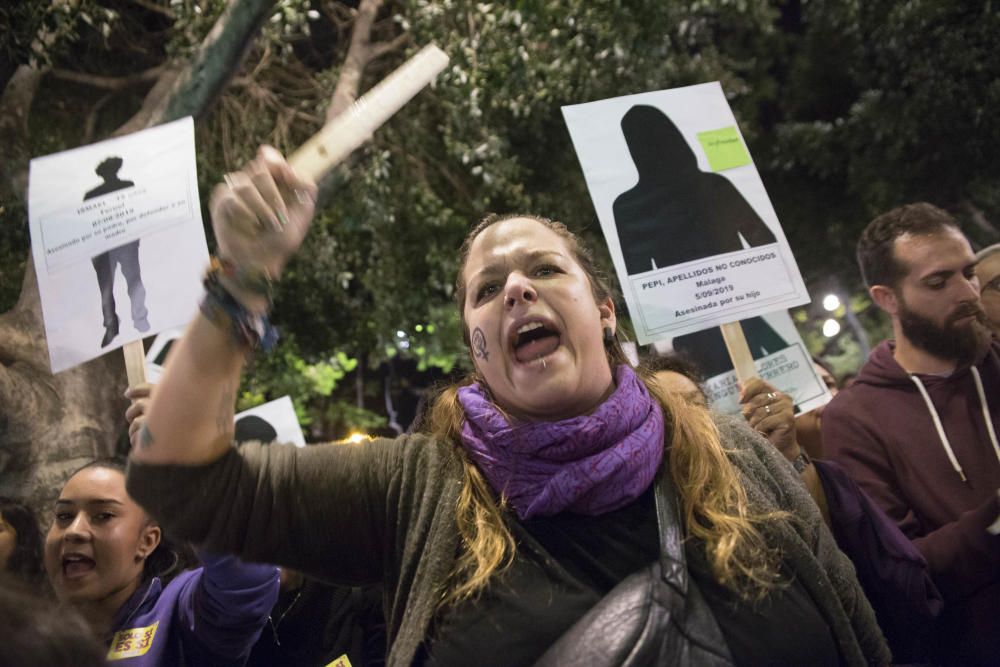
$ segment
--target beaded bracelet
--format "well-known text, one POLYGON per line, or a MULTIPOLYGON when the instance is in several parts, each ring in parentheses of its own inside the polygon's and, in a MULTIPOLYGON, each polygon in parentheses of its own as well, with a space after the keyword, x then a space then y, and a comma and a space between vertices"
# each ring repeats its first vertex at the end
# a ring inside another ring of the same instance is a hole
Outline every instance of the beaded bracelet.
POLYGON ((228 329, 236 341, 242 346, 251 351, 259 348, 266 352, 274 348, 279 336, 278 331, 270 322, 266 313, 253 313, 240 304, 226 289, 219 279, 221 267, 214 261, 206 273, 203 283, 206 291, 205 296, 200 305, 201 312, 213 323, 223 329, 228 329))
POLYGON ((273 295, 273 280, 266 268, 260 271, 249 271, 235 265, 228 260, 220 257, 212 257, 210 270, 220 272, 234 287, 256 294, 266 296, 270 305, 273 295))

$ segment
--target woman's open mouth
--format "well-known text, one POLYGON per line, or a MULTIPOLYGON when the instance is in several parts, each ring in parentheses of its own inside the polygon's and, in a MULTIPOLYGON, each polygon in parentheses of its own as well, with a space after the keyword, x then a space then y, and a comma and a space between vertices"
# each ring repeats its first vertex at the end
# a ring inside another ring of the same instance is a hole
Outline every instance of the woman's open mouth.
POLYGON ((74 579, 85 575, 93 570, 96 566, 96 562, 91 558, 78 554, 68 554, 63 557, 62 562, 62 566, 64 577, 68 579, 74 579))
POLYGON ((559 333, 550 328, 540 321, 534 321, 525 324, 518 328, 513 342, 514 356, 519 363, 530 363, 551 354, 559 347, 561 339, 559 333))

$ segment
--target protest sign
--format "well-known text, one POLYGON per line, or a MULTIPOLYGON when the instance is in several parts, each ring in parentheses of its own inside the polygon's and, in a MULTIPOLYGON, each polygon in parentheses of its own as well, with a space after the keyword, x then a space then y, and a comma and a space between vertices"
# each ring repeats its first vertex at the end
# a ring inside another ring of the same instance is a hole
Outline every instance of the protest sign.
POLYGON ((562 108, 640 343, 646 343, 809 302, 809 297, 785 237, 720 85, 716 82, 683 88, 632 95, 562 108))
POLYGON ((208 259, 199 201, 192 119, 187 118, 139 132, 31 160, 29 188, 29 225, 52 371, 60 372, 146 335, 185 324, 195 314, 201 290, 201 276, 208 259))
POLYGON ((183 329, 177 328, 161 332, 156 337, 146 353, 146 378, 149 383, 154 384, 158 383, 162 376, 167 358, 173 345, 179 340, 183 333, 183 329))
MULTIPOLYGON (((280 398, 244 411, 234 416, 235 436, 236 441, 257 440, 267 443, 274 441, 281 443, 291 443, 301 447, 307 445, 290 397, 285 396, 280 398)), ((155 385, 162 378, 165 364, 173 345, 177 343, 185 331, 179 328, 162 332, 156 337, 146 353, 146 374, 148 382, 155 385)))
POLYGON ((258 440, 265 443, 275 442, 284 444, 291 443, 299 447, 305 447, 306 443, 290 396, 284 396, 280 398, 239 413, 235 417, 235 439, 240 442, 251 440, 258 440))
MULTIPOLYGON (((815 370, 808 351, 787 311, 779 311, 741 321, 758 376, 792 398, 796 413, 807 412, 828 403, 832 397, 822 379, 815 370)), ((721 412, 736 414, 740 412, 738 381, 721 333, 717 327, 675 337, 668 341, 657 342, 654 346, 659 353, 671 351, 682 355, 694 363, 705 378, 703 385, 710 406, 721 412)))

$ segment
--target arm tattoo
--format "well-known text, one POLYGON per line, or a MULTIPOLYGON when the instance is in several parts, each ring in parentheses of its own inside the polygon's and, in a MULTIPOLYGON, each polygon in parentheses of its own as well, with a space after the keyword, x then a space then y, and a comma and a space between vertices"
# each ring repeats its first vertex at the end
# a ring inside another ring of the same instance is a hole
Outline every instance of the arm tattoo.
POLYGON ((138 444, 139 449, 146 450, 150 448, 154 443, 153 435, 147 424, 144 422, 139 431, 138 444))
POLYGON ((489 358, 489 354, 486 348, 486 343, 485 336, 481 328, 476 327, 473 332, 471 341, 474 355, 476 358, 480 358, 488 362, 489 358))

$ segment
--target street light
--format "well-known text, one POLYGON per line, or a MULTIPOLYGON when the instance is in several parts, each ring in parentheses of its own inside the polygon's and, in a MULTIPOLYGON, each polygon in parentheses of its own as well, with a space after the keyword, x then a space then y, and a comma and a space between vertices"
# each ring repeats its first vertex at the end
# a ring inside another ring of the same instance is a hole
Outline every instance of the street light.
POLYGON ((822 304, 824 309, 829 312, 832 312, 838 309, 842 303, 836 294, 830 293, 823 298, 822 304))
POLYGON ((841 326, 837 320, 829 317, 824 323, 822 329, 823 335, 829 338, 837 335, 841 330, 841 326))

